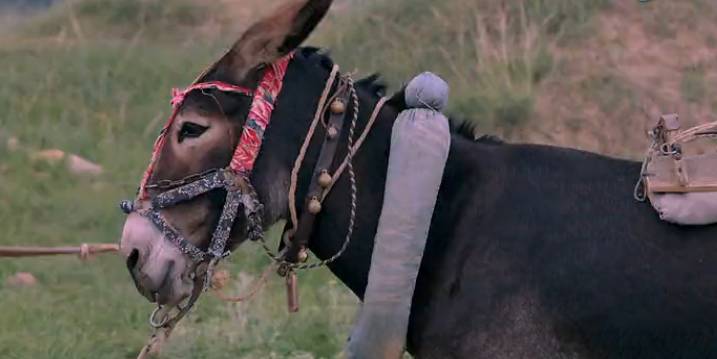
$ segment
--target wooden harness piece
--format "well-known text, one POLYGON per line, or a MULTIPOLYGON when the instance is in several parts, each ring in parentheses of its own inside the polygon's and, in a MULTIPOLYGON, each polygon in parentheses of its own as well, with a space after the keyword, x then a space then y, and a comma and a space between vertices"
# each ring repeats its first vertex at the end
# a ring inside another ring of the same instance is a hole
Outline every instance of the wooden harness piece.
POLYGON ((685 145, 696 140, 717 135, 717 123, 709 123, 682 131, 680 125, 679 118, 676 114, 662 115, 652 134, 654 142, 649 150, 643 175, 647 193, 677 193, 700 192, 717 192, 717 152, 696 154, 688 154, 685 145))

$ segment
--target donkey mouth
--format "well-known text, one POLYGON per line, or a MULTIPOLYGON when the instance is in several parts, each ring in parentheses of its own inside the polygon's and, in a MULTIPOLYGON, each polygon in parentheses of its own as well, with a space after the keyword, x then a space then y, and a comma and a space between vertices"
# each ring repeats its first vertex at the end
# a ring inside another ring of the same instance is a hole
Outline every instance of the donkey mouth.
POLYGON ((147 275, 143 273, 132 273, 132 278, 139 293, 151 303, 156 303, 160 305, 168 305, 180 302, 186 296, 177 295, 173 281, 173 276, 175 264, 170 262, 163 276, 159 280, 154 281, 147 275), (153 282, 160 285, 152 285, 153 282))
POLYGON ((186 296, 180 295, 176 292, 173 277, 175 264, 173 261, 169 263, 163 278, 161 279, 159 288, 156 290, 150 293, 152 295, 148 296, 144 292, 143 295, 148 298, 150 302, 159 304, 160 305, 172 305, 177 304, 183 300, 186 296))

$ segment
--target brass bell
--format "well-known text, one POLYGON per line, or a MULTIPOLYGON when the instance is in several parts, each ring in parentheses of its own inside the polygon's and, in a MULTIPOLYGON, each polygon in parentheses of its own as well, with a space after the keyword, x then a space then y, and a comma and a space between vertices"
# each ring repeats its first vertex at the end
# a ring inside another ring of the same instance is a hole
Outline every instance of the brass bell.
POLYGON ((309 256, 308 251, 304 248, 302 248, 299 252, 297 258, 300 263, 306 263, 308 260, 309 256))
POLYGON ((320 202, 317 197, 313 197, 309 202, 308 206, 308 210, 311 214, 315 215, 321 212, 322 208, 322 206, 320 202))
POLYGON ((343 102, 339 100, 334 100, 336 101, 333 101, 330 108, 332 112, 333 113, 338 115, 344 113, 346 110, 346 106, 343 102))
POLYGON ((327 130, 327 134, 328 138, 333 140, 334 139, 338 136, 338 131, 334 126, 330 126, 327 130))
POLYGON ((331 184, 333 179, 331 175, 329 175, 327 170, 323 170, 319 176, 318 179, 318 184, 323 188, 328 188, 331 184))

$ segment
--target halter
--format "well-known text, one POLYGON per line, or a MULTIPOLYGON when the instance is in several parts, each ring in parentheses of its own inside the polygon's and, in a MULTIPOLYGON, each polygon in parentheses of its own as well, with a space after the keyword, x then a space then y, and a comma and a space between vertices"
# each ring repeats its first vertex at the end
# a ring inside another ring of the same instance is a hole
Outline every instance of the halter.
POLYGON ((204 290, 210 286, 213 270, 219 261, 230 254, 226 246, 241 204, 246 219, 247 239, 260 241, 268 255, 279 264, 279 274, 287 278, 291 308, 298 309, 296 298, 296 270, 315 268, 334 261, 345 251, 351 238, 356 210, 356 187, 352 164, 353 154, 358 150, 386 101, 381 99, 374 110, 368 123, 355 145, 353 140, 358 114, 358 98, 350 75, 338 76, 338 66, 334 67, 328 79, 313 120, 293 169, 289 199, 292 226, 286 232, 284 237, 286 248, 282 253, 274 254, 263 240, 263 207, 249 179, 261 146, 264 132, 268 125, 288 67, 293 55, 290 54, 268 67, 256 91, 218 81, 196 83, 183 90, 173 90, 172 99, 173 112, 154 146, 151 161, 143 176, 136 202, 123 201, 121 207, 126 214, 136 212, 151 221, 170 242, 197 264, 207 263, 203 287, 196 286, 187 304, 171 320, 164 312, 161 320, 156 319, 162 308, 158 307, 149 319, 154 328, 170 328, 186 314, 204 290), (228 168, 214 169, 178 180, 160 180, 154 183, 149 183, 170 129, 176 118, 187 95, 194 91, 203 91, 209 88, 253 97, 252 104, 239 141, 228 168), (351 186, 351 209, 347 234, 341 249, 329 259, 312 264, 302 264, 307 257, 306 253, 315 218, 321 210, 321 203, 346 168, 348 170, 351 186), (160 210, 185 202, 216 189, 223 189, 227 192, 224 206, 207 251, 201 250, 170 225, 162 215, 160 210), (320 122, 326 127, 326 134, 309 188, 304 212, 298 218, 294 201, 298 174, 308 146, 320 122), (353 116, 348 133, 348 144, 346 157, 339 167, 329 176, 336 153, 340 135, 344 125, 350 102, 353 116), (164 191, 152 197, 148 194, 150 188, 164 191), (331 113, 326 123, 322 122, 327 111, 331 113), (152 205, 148 208, 140 208, 147 201, 152 205), (329 94, 336 83, 336 93, 329 94))
MULTIPOLYGON (((173 90, 171 103, 173 107, 172 113, 154 146, 151 161, 141 181, 138 199, 143 200, 149 199, 148 188, 170 189, 151 199, 151 208, 136 211, 147 218, 158 227, 168 240, 174 244, 195 262, 200 263, 208 260, 215 262, 229 254, 225 247, 240 205, 242 203, 246 216, 254 223, 248 236, 257 237, 257 225, 261 228, 261 215, 262 207, 248 179, 261 146, 264 132, 269 123, 278 96, 283 86, 283 80, 292 55, 288 55, 278 61, 267 69, 256 91, 243 87, 217 81, 211 82, 196 83, 183 90, 173 90), (148 184, 167 138, 167 134, 179 113, 187 95, 194 91, 203 91, 208 89, 214 89, 253 97, 252 104, 240 138, 228 168, 212 170, 191 178, 179 181, 159 182, 153 185, 148 184), (160 210, 192 199, 215 189, 225 189, 227 193, 224 207, 218 224, 213 234, 208 251, 203 251, 186 239, 169 224, 161 214, 160 210)), ((134 208, 124 204, 123 209, 127 212, 132 212, 134 208)), ((210 280, 205 279, 205 287, 210 280)))
MULTIPOLYGON (((260 149, 264 132, 270 121, 289 64, 293 56, 289 54, 266 69, 256 91, 247 88, 218 81, 210 82, 197 82, 183 90, 173 89, 171 103, 173 107, 172 113, 154 145, 150 163, 142 178, 136 202, 122 201, 121 208, 126 214, 136 212, 151 221, 170 242, 197 264, 208 262, 204 282, 203 289, 207 289, 210 283, 214 267, 223 258, 229 255, 227 243, 241 204, 247 223, 247 237, 252 240, 257 240, 263 235, 262 218, 263 207, 250 183, 249 178, 260 149), (203 91, 211 89, 254 97, 238 143, 228 168, 215 169, 179 180, 171 181, 159 181, 153 184, 149 183, 162 150, 167 140, 169 131, 179 113, 187 95, 195 91, 203 91), (160 210, 185 202, 216 189, 224 189, 226 193, 225 203, 218 223, 214 231, 207 251, 202 250, 188 240, 166 221, 160 210), (149 195, 148 189, 159 189, 164 191, 153 197, 149 195), (142 203, 149 200, 151 207, 142 209, 142 203)), ((201 291, 195 290, 188 303, 171 322, 179 320, 195 302, 201 291)), ((160 307, 150 317, 150 323, 157 328, 167 326, 170 321, 167 316, 158 321, 155 317, 160 307)))

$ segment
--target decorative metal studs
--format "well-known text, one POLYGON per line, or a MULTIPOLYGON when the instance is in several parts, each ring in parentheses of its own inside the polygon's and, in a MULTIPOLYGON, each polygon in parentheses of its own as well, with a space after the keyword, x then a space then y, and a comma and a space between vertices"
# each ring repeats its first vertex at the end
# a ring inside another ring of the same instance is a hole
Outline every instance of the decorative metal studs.
POLYGON ((318 178, 318 183, 323 189, 328 188, 331 184, 333 179, 331 175, 330 176, 327 170, 322 170, 318 178))
POLYGON ((343 114, 346 110, 346 105, 340 100, 336 100, 334 101, 333 101, 330 108, 332 113, 338 115, 343 114))
POLYGON ((134 210, 134 202, 130 200, 124 200, 120 202, 120 209, 121 209, 123 213, 128 214, 132 213, 134 210))
POLYGON ((311 214, 316 215, 321 212, 322 208, 322 206, 318 198, 316 197, 312 197, 309 202, 308 206, 308 210, 311 214))
POLYGON ((327 134, 328 138, 332 140, 336 138, 338 135, 338 130, 333 126, 329 126, 327 130, 327 134))

